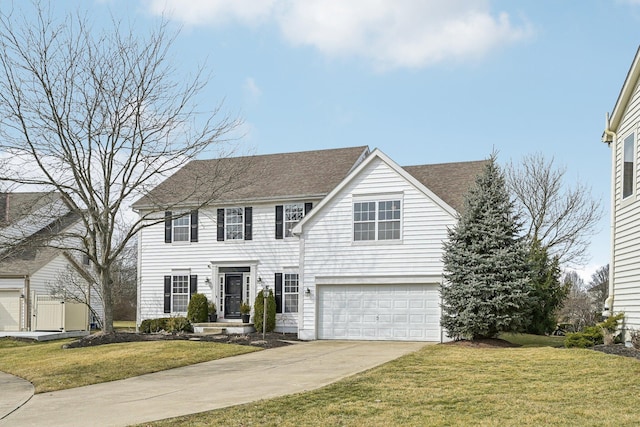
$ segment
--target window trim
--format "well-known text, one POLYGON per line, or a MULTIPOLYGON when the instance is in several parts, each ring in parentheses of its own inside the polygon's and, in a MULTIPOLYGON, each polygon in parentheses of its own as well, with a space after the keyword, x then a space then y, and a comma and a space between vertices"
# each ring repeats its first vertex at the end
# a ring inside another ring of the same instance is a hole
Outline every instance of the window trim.
POLYGON ((637 149, 636 132, 634 130, 622 139, 621 173, 621 201, 633 200, 636 193, 636 189, 637 153, 637 149), (626 151, 626 145, 629 140, 631 143, 631 171, 629 176, 631 187, 629 193, 625 195, 625 185, 627 182, 625 178, 627 176, 625 172, 625 163, 629 163, 625 161, 626 151))
POLYGON ((392 194, 357 195, 352 197, 352 201, 351 220, 352 224, 351 229, 351 235, 352 243, 357 245, 376 244, 391 244, 403 242, 403 232, 404 202, 403 193, 394 193, 392 194), (361 221, 355 221, 355 207, 356 203, 374 203, 374 221, 368 221, 374 224, 374 239, 360 240, 356 240, 355 235, 355 225, 361 221), (392 202, 395 201, 399 202, 400 218, 397 220, 379 220, 380 203, 385 202, 392 202), (379 239, 379 226, 380 222, 389 222, 392 221, 399 221, 399 237, 396 239, 379 239))
POLYGON ((224 209, 224 241, 245 241, 245 207, 228 207, 224 209), (236 210, 240 212, 241 222, 230 223, 229 218, 229 211, 236 210), (230 237, 229 233, 231 225, 239 227, 239 233, 240 237, 230 237))
POLYGON ((300 280, 298 272, 288 271, 290 272, 284 271, 283 274, 282 297, 282 314, 289 314, 293 315, 298 314, 299 310, 299 306, 300 300, 299 296, 300 290, 300 280), (293 296, 294 294, 296 298, 295 311, 287 311, 287 296, 293 296), (287 291, 288 281, 288 276, 295 276, 295 291, 287 291))
POLYGON ((176 216, 172 218, 171 223, 172 243, 187 243, 191 241, 191 214, 189 210, 185 212, 180 212, 176 213, 176 216), (176 231, 179 229, 184 231, 185 237, 184 239, 176 240, 176 231), (176 225, 176 222, 183 219, 186 218, 186 224, 176 225), (186 228, 186 231, 182 230, 186 228))
POLYGON ((291 232, 295 225, 299 223, 305 216, 305 202, 294 202, 292 203, 287 203, 283 204, 283 235, 284 239, 290 239, 295 237, 291 232), (287 207, 292 208, 290 207, 296 206, 299 210, 301 215, 300 219, 294 221, 290 220, 287 220, 287 207), (287 227, 289 223, 290 227, 287 227))
POLYGON ((171 313, 187 313, 188 304, 190 299, 190 271, 171 271, 171 313), (184 311, 180 311, 175 308, 175 296, 182 296, 187 295, 187 303, 184 311), (186 278, 186 292, 175 292, 176 282, 176 278, 181 277, 186 278))

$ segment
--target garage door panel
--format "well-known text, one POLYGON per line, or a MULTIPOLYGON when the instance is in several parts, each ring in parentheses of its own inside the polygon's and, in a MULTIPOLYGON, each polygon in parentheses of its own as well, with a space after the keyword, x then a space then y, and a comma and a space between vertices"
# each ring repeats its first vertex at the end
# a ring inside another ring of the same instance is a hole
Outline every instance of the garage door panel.
POLYGON ((439 341, 440 336, 439 321, 440 315, 439 296, 437 285, 431 284, 419 285, 327 285, 318 287, 318 339, 402 340, 439 341), (331 302, 331 298, 336 298, 337 304, 331 302), (345 318, 349 324, 340 323, 345 318))

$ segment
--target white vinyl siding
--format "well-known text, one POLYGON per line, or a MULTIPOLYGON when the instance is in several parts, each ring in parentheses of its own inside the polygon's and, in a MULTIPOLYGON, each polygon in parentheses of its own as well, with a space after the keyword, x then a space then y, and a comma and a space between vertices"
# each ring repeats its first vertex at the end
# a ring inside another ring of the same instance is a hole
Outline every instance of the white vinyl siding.
POLYGON ((640 252, 640 201, 637 194, 638 184, 638 152, 637 135, 640 122, 640 89, 636 87, 627 107, 617 132, 621 136, 612 147, 613 160, 616 166, 613 177, 615 183, 613 220, 615 224, 615 230, 613 236, 613 255, 611 267, 612 271, 614 292, 613 309, 614 313, 625 312, 625 327, 640 330, 640 260, 637 256, 640 252))
MULTIPOLYGON (((210 299, 216 299, 219 320, 221 319, 223 306, 221 302, 220 277, 215 274, 216 266, 255 266, 251 273, 250 282, 250 293, 246 293, 247 282, 244 283, 247 302, 253 306, 256 294, 256 282, 259 276, 272 290, 274 286, 273 278, 275 273, 287 272, 284 268, 297 267, 299 259, 299 242, 297 238, 282 240, 274 240, 275 205, 284 205, 287 201, 279 203, 253 204, 253 240, 243 240, 237 244, 222 244, 217 239, 217 206, 199 209, 199 228, 198 245, 185 245, 177 246, 156 244, 163 239, 164 231, 163 223, 142 229, 139 234, 139 278, 140 320, 167 316, 163 311, 163 288, 164 276, 171 273, 167 268, 189 271, 189 275, 198 275, 198 293, 203 293, 210 299), (204 280, 210 278, 209 284, 204 280)), ((297 314, 291 314, 285 325, 291 333, 297 330, 297 314)), ((276 328, 279 332, 284 328, 278 314, 276 328)), ((318 203, 318 198, 310 200, 318 203)))
POLYGON ((380 159, 374 159, 322 208, 321 214, 317 214, 303 227, 304 253, 300 280, 302 288, 310 290, 310 295, 304 294, 302 305, 302 320, 301 335, 306 339, 314 339, 316 331, 317 311, 315 306, 316 280, 323 277, 355 277, 365 279, 372 276, 396 278, 403 283, 403 278, 428 277, 441 277, 443 268, 442 259, 442 244, 447 237, 447 229, 456 223, 455 217, 380 159), (354 202, 378 202, 385 198, 389 201, 401 200, 401 239, 395 244, 362 244, 354 240, 354 202))

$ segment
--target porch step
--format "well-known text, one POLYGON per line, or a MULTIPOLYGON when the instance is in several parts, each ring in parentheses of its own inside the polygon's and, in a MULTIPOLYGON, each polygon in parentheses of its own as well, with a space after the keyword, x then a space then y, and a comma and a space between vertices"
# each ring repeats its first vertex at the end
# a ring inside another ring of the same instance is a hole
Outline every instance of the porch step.
POLYGON ((205 335, 216 335, 225 334, 226 332, 226 328, 222 327, 201 327, 196 331, 194 327, 194 332, 205 335))

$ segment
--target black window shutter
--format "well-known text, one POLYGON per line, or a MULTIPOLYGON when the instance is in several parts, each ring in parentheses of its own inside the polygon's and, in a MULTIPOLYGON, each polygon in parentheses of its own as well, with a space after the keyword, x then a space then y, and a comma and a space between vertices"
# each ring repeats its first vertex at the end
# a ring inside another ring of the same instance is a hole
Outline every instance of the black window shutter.
POLYGON ((275 287, 275 293, 276 309, 276 313, 282 313, 282 295, 283 281, 283 277, 282 273, 275 273, 275 281, 274 279, 275 287))
POLYGON ((172 280, 171 276, 164 276, 164 313, 170 313, 171 311, 171 298, 172 284, 172 280))
POLYGON ((190 241, 193 242, 198 242, 198 210, 192 210, 191 213, 190 223, 191 227, 190 232, 190 241))
POLYGON ((217 209, 217 241, 224 241, 224 233, 224 209, 217 209))
POLYGON ((244 210, 245 221, 244 228, 244 239, 247 240, 252 240, 252 207, 245 207, 244 210))
POLYGON ((165 211, 165 243, 171 243, 172 241, 172 212, 170 211, 165 211))
POLYGON ((275 210, 275 238, 278 239, 283 239, 283 206, 281 205, 276 205, 275 210))
POLYGON ((197 275, 191 275, 190 278, 190 293, 189 291, 190 296, 197 292, 197 275))
POLYGON ((307 215, 310 211, 312 209, 313 205, 311 202, 308 202, 304 204, 304 214, 307 215))

